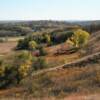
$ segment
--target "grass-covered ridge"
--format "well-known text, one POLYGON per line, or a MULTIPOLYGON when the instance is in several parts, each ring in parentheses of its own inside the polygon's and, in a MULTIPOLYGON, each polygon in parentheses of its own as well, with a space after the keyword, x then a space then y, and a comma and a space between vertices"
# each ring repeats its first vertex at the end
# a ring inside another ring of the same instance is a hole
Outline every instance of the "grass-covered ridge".
MULTIPOLYGON (((0 27, 1 27, 0 32, 3 28, 7 31, 15 31, 22 32, 19 34, 25 33, 22 37, 22 35, 17 36, 6 36, 0 37, 0 97, 9 96, 7 97, 24 98, 22 97, 29 98, 42 98, 48 97, 55 98, 62 98, 68 96, 72 94, 83 94, 100 93, 100 85, 99 87, 100 79, 100 47, 100 38, 100 31, 95 32, 93 33, 89 33, 91 28, 86 23, 86 26, 82 25, 78 23, 78 24, 75 23, 67 24, 63 22, 52 22, 46 21, 48 22, 42 21, 44 22, 38 21, 40 22, 25 22, 9 24, 2 24, 0 27), (29 30, 33 30, 31 31, 29 33, 29 30), (28 29, 27 34, 26 32, 28 29)), ((98 27, 99 29, 99 25, 97 25, 98 27)))

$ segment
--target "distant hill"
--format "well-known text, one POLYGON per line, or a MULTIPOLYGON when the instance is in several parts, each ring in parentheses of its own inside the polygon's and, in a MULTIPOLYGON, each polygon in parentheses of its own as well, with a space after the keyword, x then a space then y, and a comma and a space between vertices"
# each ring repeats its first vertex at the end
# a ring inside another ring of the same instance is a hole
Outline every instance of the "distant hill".
POLYGON ((55 30, 63 28, 67 28, 72 27, 70 28, 74 27, 73 28, 77 26, 78 26, 86 30, 91 33, 100 30, 100 23, 99 19, 98 21, 59 21, 45 20, 42 20, 38 21, 0 21, 0 36, 23 36, 33 32, 38 32, 36 31, 41 32, 42 30, 46 31, 49 30, 53 31, 51 30, 55 30))
POLYGON ((30 34, 28 33, 37 32, 41 32, 42 30, 46 31, 47 30, 53 30, 66 27, 74 27, 74 25, 70 24, 72 23, 61 21, 1 21, 0 24, 0 36, 24 36, 30 34))
POLYGON ((100 20, 96 20, 92 21, 76 21, 72 22, 72 24, 81 26, 82 28, 90 32, 90 33, 95 32, 99 30, 100 30, 100 20))

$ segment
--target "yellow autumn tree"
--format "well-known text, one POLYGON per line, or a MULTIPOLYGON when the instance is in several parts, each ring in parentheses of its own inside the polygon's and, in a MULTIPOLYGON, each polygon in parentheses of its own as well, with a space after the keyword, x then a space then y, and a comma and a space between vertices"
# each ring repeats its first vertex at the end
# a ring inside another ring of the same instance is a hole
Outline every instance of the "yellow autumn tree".
POLYGON ((34 40, 29 42, 29 46, 30 50, 35 50, 37 46, 37 44, 34 40))
POLYGON ((74 31, 74 33, 72 37, 70 38, 70 42, 76 47, 82 47, 86 45, 89 39, 89 35, 90 37, 89 33, 81 29, 77 29, 79 30, 74 31))

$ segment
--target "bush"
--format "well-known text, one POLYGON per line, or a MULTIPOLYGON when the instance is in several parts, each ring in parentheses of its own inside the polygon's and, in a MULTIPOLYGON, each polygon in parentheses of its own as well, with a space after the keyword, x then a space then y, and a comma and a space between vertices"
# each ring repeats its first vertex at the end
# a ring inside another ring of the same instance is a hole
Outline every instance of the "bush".
POLYGON ((14 59, 10 59, 11 61, 12 62, 8 62, 6 63, 1 61, 0 66, 0 88, 5 88, 11 86, 16 85, 25 77, 29 74, 31 66, 31 61, 32 59, 30 55, 29 56, 29 52, 25 51, 22 52, 22 53, 15 55, 15 58, 14 59))
POLYGON ((16 48, 19 50, 28 49, 29 49, 29 42, 33 40, 33 36, 27 36, 29 37, 25 37, 24 39, 19 40, 16 48))
POLYGON ((21 52, 20 54, 16 55, 16 57, 14 61, 14 65, 17 66, 18 66, 18 72, 20 76, 21 79, 28 75, 28 73, 29 73, 32 61, 32 57, 30 53, 31 52, 25 51, 21 52))
POLYGON ((46 68, 47 66, 46 60, 42 57, 40 57, 35 60, 37 61, 33 61, 33 62, 32 66, 34 70, 37 70, 46 68))
POLYGON ((41 56, 43 56, 47 55, 47 51, 44 49, 45 48, 41 46, 38 48, 41 56))
POLYGON ((31 60, 32 58, 32 57, 29 51, 24 50, 24 51, 21 52, 15 55, 15 60, 14 58, 15 62, 18 61, 23 63, 27 61, 27 60, 31 60))
POLYGON ((44 34, 45 41, 49 46, 51 43, 51 39, 50 35, 46 34, 45 36, 44 34))
POLYGON ((2 66, 2 65, 4 61, 4 60, 0 58, 0 66, 2 66))
POLYGON ((4 40, 4 39, 0 38, 0 43, 6 42, 4 40))
POLYGON ((56 44, 64 42, 74 34, 72 31, 64 31, 66 32, 61 32, 53 33, 51 37, 52 42, 55 44, 56 44))
POLYGON ((19 40, 17 47, 17 49, 29 49, 31 46, 31 49, 34 49, 36 47, 33 45, 39 44, 37 45, 46 44, 49 46, 55 44, 61 43, 64 42, 73 35, 73 32, 71 31, 63 31, 61 32, 57 32, 53 33, 55 32, 52 33, 52 32, 48 34, 49 33, 45 33, 36 35, 31 35, 27 37, 26 36, 23 40, 19 40))
POLYGON ((37 46, 37 43, 34 41, 30 41, 29 44, 29 49, 31 50, 35 50, 37 46))
POLYGON ((0 88, 4 88, 8 87, 12 85, 16 85, 20 80, 19 76, 18 69, 16 66, 12 66, 6 65, 4 68, 4 66, 0 68, 0 88))

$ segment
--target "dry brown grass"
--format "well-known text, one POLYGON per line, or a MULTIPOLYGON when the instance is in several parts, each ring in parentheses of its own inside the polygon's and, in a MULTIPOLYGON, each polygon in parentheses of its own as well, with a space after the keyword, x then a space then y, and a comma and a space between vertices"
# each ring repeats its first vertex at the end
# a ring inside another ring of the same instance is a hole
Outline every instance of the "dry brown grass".
MULTIPOLYGON (((59 70, 54 70, 42 73, 35 76, 29 77, 25 79, 21 82, 22 87, 26 90, 24 91, 18 91, 20 97, 25 96, 27 99, 27 97, 32 98, 35 100, 34 98, 42 98, 40 99, 45 98, 42 100, 56 100, 57 99, 58 100, 58 96, 61 100, 63 98, 69 100, 89 100, 87 99, 84 99, 85 94, 86 95, 88 96, 86 97, 95 100, 100 100, 97 98, 100 98, 99 94, 100 92, 100 58, 97 62, 96 60, 98 59, 94 59, 94 62, 90 63, 88 62, 91 60, 86 59, 84 59, 89 61, 84 65, 83 65, 79 62, 80 63, 76 65, 78 66, 71 66, 67 68, 57 69, 59 70), (94 95, 95 93, 97 95, 94 95), (26 94, 23 93, 25 92, 26 94), (55 98, 53 97, 56 97, 56 99, 55 98), (93 95, 91 95, 92 93, 93 95), (82 98, 81 96, 82 94, 82 98)), ((76 53, 68 55, 60 55, 56 56, 51 53, 57 50, 60 46, 59 44, 58 46, 50 47, 51 48, 46 48, 48 52, 50 52, 51 54, 46 56, 46 61, 50 64, 55 63, 53 64, 58 64, 58 65, 63 63, 70 62, 79 58, 79 53, 76 53)), ((100 40, 98 39, 97 39, 99 35, 98 36, 94 35, 90 37, 92 38, 90 41, 88 46, 89 46, 90 51, 92 46, 93 50, 92 52, 94 53, 100 50, 99 45, 100 47, 99 41, 100 43, 100 40), (97 37, 94 37, 95 36, 97 37)), ((7 91, 7 95, 15 96, 16 99, 16 97, 14 94, 17 92, 13 92, 16 90, 9 90, 9 94, 7 91)), ((1 96, 5 96, 5 92, 4 94, 1 96)), ((100 33, 95 33, 98 34, 100 33)), ((37 100, 39 99, 35 99, 37 100)))
POLYGON ((100 62, 96 63, 95 62, 93 63, 89 63, 84 66, 77 66, 71 67, 64 69, 56 70, 38 75, 34 77, 32 77, 28 79, 23 80, 23 84, 24 90, 18 91, 21 89, 17 89, 17 91, 12 89, 13 90, 6 91, 8 92, 1 95, 4 96, 10 96, 15 99, 18 95, 21 99, 22 97, 27 98, 32 98, 34 100, 36 99, 37 100, 36 98, 40 98, 44 100, 52 100, 52 99, 56 100, 64 98, 66 100, 66 99, 71 100, 77 100, 81 98, 84 100, 88 100, 89 99, 84 99, 85 97, 89 98, 93 98, 93 100, 98 100, 100 91, 100 62), (91 95, 92 94, 94 95, 91 95))
POLYGON ((76 93, 81 94, 79 93, 85 94, 83 95, 94 93, 92 94, 96 93, 100 93, 100 60, 97 61, 99 62, 88 63, 90 62, 86 63, 83 67, 82 65, 80 66, 69 67, 65 69, 64 67, 64 69, 62 68, 63 69, 54 70, 42 73, 43 74, 39 74, 35 76, 31 79, 31 81, 26 79, 26 80, 23 81, 25 85, 25 83, 29 82, 32 84, 28 86, 25 86, 25 87, 29 86, 28 90, 29 92, 31 88, 31 94, 32 92, 31 96, 36 97, 48 97, 46 96, 54 97, 52 96, 57 97, 61 97, 61 98, 65 97, 74 93, 76 93))
MULTIPOLYGON (((40 91, 38 92, 42 94, 40 95, 44 95, 59 96, 65 96, 70 94, 71 93, 82 93, 80 92, 87 94, 87 93, 91 93, 100 92, 99 84, 100 82, 100 76, 99 78, 100 73, 100 69, 99 64, 95 64, 97 65, 89 65, 84 68, 71 68, 63 70, 64 69, 51 72, 48 73, 43 75, 44 76, 39 76, 38 81, 35 80, 34 82, 39 85, 39 89, 35 90, 36 91, 40 91)), ((33 86, 34 88, 34 85, 33 86)))
POLYGON ((100 31, 96 31, 98 32, 93 33, 90 38, 89 42, 86 48, 85 48, 87 52, 87 54, 92 54, 98 52, 100 52, 100 31))
POLYGON ((66 50, 70 48, 68 44, 66 43, 61 43, 63 44, 54 45, 56 46, 46 47, 45 49, 47 52, 47 56, 46 54, 45 58, 49 66, 52 67, 58 66, 66 63, 71 62, 79 58, 80 58, 80 53, 78 52, 70 54, 72 53, 69 54, 65 53, 64 54, 60 54, 56 55, 57 51, 60 50, 66 50))
POLYGON ((17 42, 6 42, 4 43, 0 43, 0 55, 4 55, 13 51, 14 47, 15 48, 17 44, 17 42))
POLYGON ((45 58, 49 66, 52 67, 58 66, 66 63, 71 62, 79 58, 80 56, 80 54, 78 53, 73 53, 75 54, 71 54, 67 55, 68 54, 61 55, 55 56, 57 55, 49 55, 45 56, 45 58))

